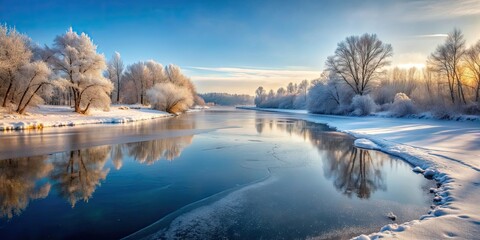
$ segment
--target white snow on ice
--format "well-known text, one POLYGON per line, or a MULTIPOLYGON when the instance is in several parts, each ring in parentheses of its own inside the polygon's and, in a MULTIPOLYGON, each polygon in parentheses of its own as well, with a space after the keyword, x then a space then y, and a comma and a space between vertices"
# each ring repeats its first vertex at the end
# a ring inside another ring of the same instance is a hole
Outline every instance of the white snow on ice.
POLYGON ((361 117, 308 114, 305 110, 262 109, 247 107, 246 109, 290 113, 291 117, 328 125, 340 131, 348 133, 358 138, 367 139, 376 144, 381 151, 397 156, 413 165, 412 170, 423 172, 425 177, 430 177, 436 180, 439 186, 437 189, 431 189, 432 195, 432 210, 421 216, 416 220, 400 224, 390 224, 382 228, 376 233, 358 236, 357 239, 397 238, 402 239, 442 239, 455 237, 461 239, 478 239, 480 232, 480 121, 453 121, 409 118, 361 117))
POLYGON ((112 123, 122 123, 173 116, 171 114, 164 112, 147 108, 148 107, 137 105, 115 105, 111 106, 110 111, 104 111, 96 109, 91 111, 88 115, 84 115, 73 112, 73 109, 67 106, 62 106, 42 105, 37 108, 31 108, 27 114, 23 115, 8 113, 0 111, 0 131, 11 130, 19 130, 39 128, 52 127, 69 126, 89 124, 112 123))
POLYGON ((378 145, 373 142, 369 140, 364 138, 359 138, 361 139, 356 139, 354 142, 354 146, 360 148, 374 150, 378 150, 381 148, 378 145))

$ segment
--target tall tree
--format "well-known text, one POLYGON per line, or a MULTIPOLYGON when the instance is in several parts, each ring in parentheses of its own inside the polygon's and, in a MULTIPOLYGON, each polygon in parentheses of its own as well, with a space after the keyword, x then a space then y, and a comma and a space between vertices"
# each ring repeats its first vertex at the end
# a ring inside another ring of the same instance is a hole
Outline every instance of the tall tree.
POLYGON ((117 104, 120 100, 120 82, 123 74, 124 68, 123 59, 122 61, 120 53, 116 52, 115 52, 112 58, 108 63, 108 72, 109 78, 114 84, 114 92, 116 93, 114 97, 116 100, 117 104))
POLYGON ((471 47, 466 51, 465 57, 465 61, 467 69, 468 69, 474 84, 475 84, 474 88, 475 92, 475 99, 473 99, 477 102, 480 101, 480 41, 477 41, 477 43, 471 47))
POLYGON ((44 87, 51 84, 49 78, 51 74, 51 70, 45 62, 41 61, 36 61, 25 65, 20 69, 18 80, 19 80, 18 87, 20 90, 19 101, 18 99, 16 112, 22 114, 24 113, 26 109, 32 102, 36 100, 37 102, 42 99, 38 95, 39 91, 44 87))
POLYGON ((147 82, 149 81, 148 75, 148 71, 146 67, 144 62, 138 62, 132 64, 128 66, 125 72, 125 81, 127 81, 132 82, 135 87, 136 93, 136 102, 138 103, 145 104, 145 96, 148 84, 149 85, 151 85, 147 82))
POLYGON ((53 47, 54 56, 51 60, 55 70, 67 81, 66 85, 72 92, 74 100, 74 108, 75 112, 85 114, 91 106, 107 108, 110 104, 110 94, 113 88, 113 84, 102 75, 107 68, 104 56, 97 53, 97 46, 95 46, 89 36, 84 33, 79 35, 70 28, 65 34, 56 37, 54 41, 54 49, 53 47))
POLYGON ((291 81, 287 86, 287 93, 290 94, 294 94, 295 92, 295 88, 293 83, 291 81))
POLYGON ((303 82, 302 80, 298 86, 298 93, 304 96, 304 97, 306 101, 307 92, 309 84, 308 80, 303 80, 303 82))
POLYGON ((428 64, 431 69, 436 71, 442 74, 446 77, 449 89, 450 96, 452 103, 455 103, 457 98, 460 102, 466 103, 461 76, 461 61, 465 52, 465 41, 462 32, 458 29, 454 29, 448 36, 444 43, 438 46, 436 50, 430 56, 428 60, 428 64))
POLYGON ((373 79, 377 77, 383 67, 390 65, 389 58, 393 56, 393 50, 391 45, 384 43, 374 34, 367 34, 367 33, 360 36, 352 36, 348 37, 343 41, 339 43, 334 55, 327 58, 326 64, 327 70, 339 75, 342 80, 352 89, 355 94, 364 95, 370 91, 373 79))
POLYGON ((264 102, 267 96, 265 89, 261 86, 259 86, 256 90, 256 95, 254 101, 255 105, 258 106, 264 102))
POLYGON ((0 25, 0 96, 3 97, 1 106, 6 108, 9 96, 13 94, 17 82, 16 79, 17 74, 21 67, 29 63, 32 55, 32 52, 29 47, 29 39, 15 30, 15 29, 0 25))

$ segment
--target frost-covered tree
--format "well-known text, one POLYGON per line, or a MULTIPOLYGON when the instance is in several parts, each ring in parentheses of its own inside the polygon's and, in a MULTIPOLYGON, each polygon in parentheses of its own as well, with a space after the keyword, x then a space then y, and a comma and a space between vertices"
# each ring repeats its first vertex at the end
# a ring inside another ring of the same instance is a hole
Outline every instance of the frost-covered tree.
POLYGON ((136 98, 135 102, 138 103, 145 104, 144 98, 148 85, 150 85, 149 81, 148 72, 144 62, 137 62, 127 66, 125 74, 125 81, 131 82, 135 88, 136 98))
POLYGON ((287 94, 294 94, 296 92, 294 84, 291 82, 287 85, 286 92, 287 90, 287 94))
POLYGON ((212 103, 216 105, 228 106, 241 105, 249 105, 253 104, 253 97, 249 95, 239 94, 217 93, 207 93, 203 94, 199 94, 199 96, 203 98, 206 103, 208 104, 212 103))
POLYGON ((196 96, 196 89, 194 85, 190 79, 182 73, 181 69, 177 66, 172 64, 168 64, 170 65, 165 66, 164 71, 166 78, 166 80, 180 87, 186 88, 190 93, 192 96, 196 96))
POLYGON ((336 75, 323 72, 321 78, 316 80, 312 81, 312 85, 308 91, 307 102, 307 109, 311 112, 315 113, 332 114, 343 114, 350 103, 353 93, 349 87, 343 84, 337 79, 336 80, 336 75))
POLYGON ((18 81, 19 97, 17 104, 16 112, 22 114, 23 114, 28 106, 33 103, 37 103, 43 101, 39 95, 39 91, 51 84, 50 80, 51 70, 45 62, 41 61, 36 61, 31 63, 24 65, 20 70, 17 77, 18 81))
POLYGON ((165 69, 162 64, 152 60, 150 60, 145 63, 148 71, 148 77, 150 78, 149 81, 151 82, 152 86, 155 84, 169 81, 165 73, 165 69))
POLYGON ((303 82, 302 80, 298 86, 298 93, 302 95, 306 96, 309 85, 309 84, 308 80, 303 80, 303 82))
POLYGON ((114 85, 114 89, 112 98, 116 100, 117 104, 120 100, 120 84, 124 69, 124 65, 120 53, 116 52, 115 52, 112 58, 108 63, 108 76, 110 80, 114 85))
POLYGON ((256 89, 255 93, 256 93, 254 101, 255 105, 258 107, 266 100, 267 96, 265 89, 261 86, 260 86, 256 89))
POLYGON ((364 34, 361 36, 352 36, 348 37, 343 41, 339 43, 334 55, 327 58, 326 64, 327 70, 340 76, 340 77, 356 94, 361 95, 367 94, 371 89, 374 81, 380 73, 383 67, 390 65, 389 59, 393 54, 392 46, 379 40, 375 34, 364 34))
POLYGON ((271 89, 268 94, 267 97, 268 100, 274 99, 276 96, 274 91, 272 90, 274 89, 271 89))
MULTIPOLYGON (((152 60, 144 62, 142 61, 129 65, 125 73, 125 82, 132 82, 135 87, 135 89, 137 96, 136 102, 146 105, 148 103, 146 97, 146 91, 151 88, 158 83, 173 82, 177 85, 187 85, 191 84, 189 79, 183 75, 178 67, 171 65, 163 67, 163 65, 152 60)), ((129 94, 128 92, 123 94, 129 94)))
POLYGON ((2 107, 6 107, 8 102, 9 98, 14 98, 14 93, 16 88, 18 72, 24 65, 28 64, 32 56, 32 53, 29 46, 29 39, 25 36, 16 31, 16 29, 5 26, 0 26, 0 95, 2 102, 2 107))
POLYGON ((70 90, 74 100, 74 108, 75 112, 84 114, 88 111, 90 107, 101 107, 105 109, 110 105, 110 94, 113 88, 113 83, 102 75, 107 68, 104 56, 97 53, 97 47, 92 41, 88 35, 84 33, 78 34, 70 28, 65 34, 56 37, 54 41, 54 45, 53 49, 54 55, 51 59, 55 71, 64 78, 65 87, 70 90))

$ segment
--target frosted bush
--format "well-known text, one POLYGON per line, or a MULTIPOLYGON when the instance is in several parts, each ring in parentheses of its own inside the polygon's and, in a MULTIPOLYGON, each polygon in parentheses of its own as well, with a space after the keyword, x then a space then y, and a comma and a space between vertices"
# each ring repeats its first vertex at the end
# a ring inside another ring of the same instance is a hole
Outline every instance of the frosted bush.
POLYGON ((406 94, 402 93, 397 93, 395 96, 394 101, 391 107, 390 111, 392 115, 397 117, 401 117, 413 114, 417 112, 415 106, 413 102, 406 94))
POLYGON ((193 98, 192 93, 189 89, 184 87, 178 86, 170 82, 160 83, 156 84, 146 92, 146 96, 154 109, 171 113, 176 114, 184 112, 190 108, 193 104, 193 98))
POLYGON ((318 113, 329 114, 333 113, 339 105, 337 101, 331 97, 331 95, 329 92, 329 87, 326 83, 319 82, 310 88, 307 98, 307 103, 306 103, 308 111, 314 113, 318 113))
POLYGON ((293 104, 293 108, 296 109, 306 109, 306 95, 296 95, 293 104))
POLYGON ((354 115, 361 116, 365 116, 370 114, 374 112, 378 107, 373 100, 370 95, 355 95, 352 100, 351 106, 352 108, 352 114, 354 115))

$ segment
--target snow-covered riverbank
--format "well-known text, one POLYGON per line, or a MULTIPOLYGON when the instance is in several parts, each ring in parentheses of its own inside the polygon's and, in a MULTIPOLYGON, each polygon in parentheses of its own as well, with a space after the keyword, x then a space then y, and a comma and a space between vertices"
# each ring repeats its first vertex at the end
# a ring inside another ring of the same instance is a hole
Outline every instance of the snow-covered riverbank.
POLYGON ((480 123, 468 121, 450 121, 419 119, 412 119, 369 117, 356 117, 308 114, 305 110, 260 109, 248 107, 241 107, 245 109, 290 113, 292 118, 327 124, 349 134, 372 141, 380 150, 400 157, 414 166, 423 169, 428 169, 429 174, 434 173, 434 178, 439 184, 439 188, 431 189, 432 195, 432 210, 428 213, 419 213, 419 220, 404 223, 392 224, 385 226, 377 233, 359 236, 358 239, 374 239, 380 237, 394 237, 402 239, 443 239, 448 238, 471 239, 478 239, 480 232, 480 123))
POLYGON ((145 120, 172 116, 171 114, 137 105, 132 106, 128 105, 111 106, 111 110, 107 112, 100 110, 93 110, 89 115, 84 115, 76 113, 68 106, 60 106, 42 105, 37 108, 32 108, 28 114, 22 115, 4 112, 0 112, 0 131, 11 130, 17 130, 32 129, 50 127, 71 126, 89 124, 112 123, 121 123, 145 120))

